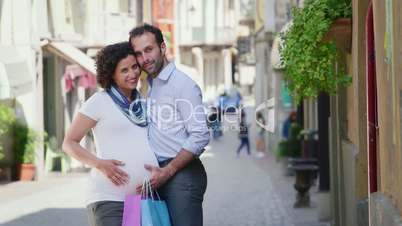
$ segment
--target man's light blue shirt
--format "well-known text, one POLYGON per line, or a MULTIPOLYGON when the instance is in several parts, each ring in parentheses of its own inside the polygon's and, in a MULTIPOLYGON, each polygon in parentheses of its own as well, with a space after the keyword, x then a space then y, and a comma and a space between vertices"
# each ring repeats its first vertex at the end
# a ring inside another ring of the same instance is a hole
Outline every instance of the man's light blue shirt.
POLYGON ((198 156, 204 151, 204 147, 209 143, 209 132, 206 122, 206 116, 202 100, 202 94, 198 85, 188 76, 176 68, 175 64, 171 62, 164 68, 156 78, 150 80, 150 90, 148 93, 148 110, 149 116, 148 138, 151 149, 156 155, 159 162, 170 158, 174 158, 179 153, 181 149, 185 149, 198 156))

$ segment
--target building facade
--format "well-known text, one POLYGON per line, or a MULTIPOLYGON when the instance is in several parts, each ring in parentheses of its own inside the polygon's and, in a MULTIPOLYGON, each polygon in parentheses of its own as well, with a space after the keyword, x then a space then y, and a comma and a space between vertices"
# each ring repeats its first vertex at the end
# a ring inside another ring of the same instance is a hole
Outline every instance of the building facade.
POLYGON ((179 54, 179 61, 184 65, 192 68, 196 70, 197 74, 192 78, 197 81, 204 93, 204 101, 211 102, 220 94, 233 85, 233 66, 232 58, 234 54, 232 48, 236 43, 236 34, 239 18, 239 2, 234 0, 225 0, 221 1, 207 0, 203 1, 189 0, 177 0, 176 10, 177 10, 176 19, 177 23, 177 42, 179 54))
MULTIPOLYGON (((66 0, 56 1, 36 0, 32 1, 24 0, 20 1, 2 0, 0 4, 0 48, 6 51, 1 51, 0 68, 1 99, 5 101, 9 99, 16 100, 20 107, 13 106, 16 110, 17 116, 27 122, 30 127, 39 132, 44 131, 57 142, 53 149, 61 149, 61 144, 66 130, 71 122, 73 116, 82 104, 96 89, 95 67, 93 57, 100 48, 111 43, 128 40, 128 31, 150 14, 147 10, 138 10, 139 7, 146 9, 148 5, 138 0, 101 1, 93 0, 66 0)), ((46 168, 43 142, 37 147, 36 162, 38 179, 42 178, 46 168)), ((74 168, 80 168, 84 166, 73 160, 70 166, 74 168)), ((92 145, 91 139, 87 138, 83 140, 83 145, 92 145)))

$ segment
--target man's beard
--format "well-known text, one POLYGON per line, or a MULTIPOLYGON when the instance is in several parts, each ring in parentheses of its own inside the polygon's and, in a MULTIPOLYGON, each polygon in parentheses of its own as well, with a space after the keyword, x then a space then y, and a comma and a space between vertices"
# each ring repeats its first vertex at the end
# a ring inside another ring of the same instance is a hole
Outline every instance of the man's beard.
POLYGON ((162 71, 164 62, 164 56, 161 56, 161 60, 159 61, 155 61, 154 64, 155 67, 153 71, 151 72, 149 72, 147 73, 155 77, 162 71))

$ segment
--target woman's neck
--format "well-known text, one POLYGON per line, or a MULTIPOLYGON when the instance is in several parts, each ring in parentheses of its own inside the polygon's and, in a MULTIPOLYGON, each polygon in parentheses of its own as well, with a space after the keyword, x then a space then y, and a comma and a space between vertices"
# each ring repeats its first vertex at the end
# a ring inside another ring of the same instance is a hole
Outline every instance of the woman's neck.
POLYGON ((132 93, 132 90, 119 88, 122 93, 127 99, 130 103, 131 102, 133 101, 132 93))

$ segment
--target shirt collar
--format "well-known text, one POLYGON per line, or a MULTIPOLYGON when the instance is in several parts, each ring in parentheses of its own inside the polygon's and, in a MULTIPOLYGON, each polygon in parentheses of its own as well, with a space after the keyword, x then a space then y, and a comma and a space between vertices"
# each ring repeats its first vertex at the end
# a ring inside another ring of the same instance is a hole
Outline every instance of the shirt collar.
POLYGON ((171 62, 166 65, 166 66, 160 73, 156 78, 160 79, 161 80, 166 81, 168 80, 175 69, 176 68, 174 62, 171 62))

